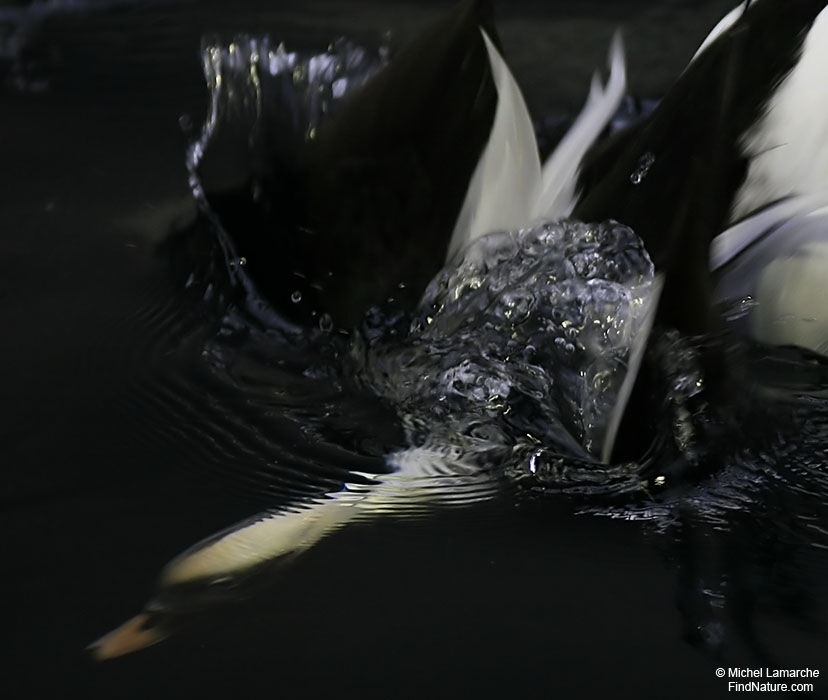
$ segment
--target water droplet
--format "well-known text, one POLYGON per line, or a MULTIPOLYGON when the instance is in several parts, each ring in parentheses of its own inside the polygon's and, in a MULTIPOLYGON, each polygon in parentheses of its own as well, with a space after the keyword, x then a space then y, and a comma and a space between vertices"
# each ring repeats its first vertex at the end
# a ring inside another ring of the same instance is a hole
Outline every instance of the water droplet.
POLYGON ((655 161, 655 157, 653 153, 648 151, 641 156, 639 160, 636 168, 630 176, 630 182, 635 185, 639 185, 647 175, 655 161))
POLYGON ((190 134, 193 128, 193 123, 191 118, 189 114, 183 113, 185 114, 180 115, 178 121, 179 126, 184 134, 190 134))
POLYGON ((319 321, 319 325, 320 329, 324 332, 330 332, 333 328, 333 319, 329 314, 325 313, 320 317, 319 321))
POLYGON ((758 306, 758 302, 752 296, 748 295, 743 298, 734 300, 727 304, 723 311, 724 318, 728 321, 734 321, 742 318, 749 314, 752 310, 758 306))
POLYGON ((297 290, 293 291, 290 298, 293 303, 299 303, 302 299, 302 294, 300 290, 297 290))

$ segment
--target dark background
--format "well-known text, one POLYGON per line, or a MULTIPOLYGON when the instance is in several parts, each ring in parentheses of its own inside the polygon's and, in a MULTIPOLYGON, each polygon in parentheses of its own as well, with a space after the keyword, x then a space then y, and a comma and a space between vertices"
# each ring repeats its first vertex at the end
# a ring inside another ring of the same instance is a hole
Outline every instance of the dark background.
MULTIPOLYGON (((198 51, 201 34, 270 33, 297 48, 323 48, 338 34, 373 43, 387 27, 402 38, 448 3, 312 2, 249 2, 186 2, 65 3, 43 17, 19 3, 4 9, 0 101, 0 428, 3 637, 0 689, 5 697, 134 698, 199 697, 723 697, 727 686, 713 676, 717 661, 682 641, 675 568, 656 534, 636 523, 574 515, 568 503, 492 504, 416 521, 382 521, 352 526, 323 541, 278 579, 246 600, 210 611, 167 642, 130 657, 97 665, 83 652, 86 645, 142 608, 162 564, 191 543, 268 505, 234 491, 199 468, 187 417, 199 415, 201 391, 195 362, 199 319, 182 303, 158 245, 175 221, 191 213, 179 116, 187 113, 198 126, 207 107, 198 51)), ((575 111, 584 99, 592 69, 604 66, 609 40, 617 26, 625 32, 631 91, 642 96, 660 96, 733 0, 704 2, 609 0, 602 2, 495 2, 504 51, 535 115, 575 111)), ((758 631, 790 665, 818 665, 828 657, 824 633, 759 611, 758 631)), ((805 564, 823 604, 826 599, 826 559, 815 554, 805 564)), ((729 649, 731 665, 756 661, 737 638, 729 649)), ((814 602, 815 616, 824 623, 824 610, 814 602)))

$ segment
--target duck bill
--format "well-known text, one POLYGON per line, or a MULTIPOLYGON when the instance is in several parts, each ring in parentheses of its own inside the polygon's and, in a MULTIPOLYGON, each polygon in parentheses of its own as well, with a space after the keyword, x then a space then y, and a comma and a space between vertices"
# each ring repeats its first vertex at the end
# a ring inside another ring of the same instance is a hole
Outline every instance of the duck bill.
POLYGON ((94 642, 87 648, 95 660, 101 661, 119 657, 146 648, 163 640, 167 636, 159 627, 147 627, 151 617, 146 613, 141 613, 94 642))

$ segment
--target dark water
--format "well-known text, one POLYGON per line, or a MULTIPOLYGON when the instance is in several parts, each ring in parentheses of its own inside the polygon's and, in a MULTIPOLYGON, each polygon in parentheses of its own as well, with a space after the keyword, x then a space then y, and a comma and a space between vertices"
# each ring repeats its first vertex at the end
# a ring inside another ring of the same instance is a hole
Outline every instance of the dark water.
MULTIPOLYGON (((494 500, 417 517, 352 523, 243 594, 188 616, 165 643, 102 665, 91 661, 84 646, 140 610, 154 589, 157 572, 169 559, 204 536, 290 498, 333 490, 348 478, 345 468, 377 472, 379 456, 403 445, 402 428, 389 406, 348 390, 325 372, 330 356, 317 344, 291 351, 265 330, 240 338, 219 323, 216 299, 201 284, 185 288, 188 265, 161 243, 194 217, 180 116, 199 124, 208 107, 198 52, 202 34, 269 33, 298 48, 318 49, 340 34, 373 44, 386 27, 409 31, 444 4, 317 3, 298 9, 251 1, 231 11, 218 3, 94 3, 48 14, 9 15, 2 98, 2 214, 0 272, 3 491, 0 497, 5 569, 2 594, 7 628, 1 684, 10 697, 431 696, 724 697, 727 686, 713 674, 717 666, 825 667, 828 554, 828 491, 825 404, 807 401, 778 420, 782 435, 744 455, 728 453, 710 476, 660 495, 618 505, 553 492, 536 498, 507 489, 494 500)), ((504 47, 535 115, 569 113, 578 106, 615 26, 626 26, 632 91, 659 96, 729 3, 642 2, 520 3, 496 7, 504 47)), ((818 678, 815 697, 828 689, 818 678)))

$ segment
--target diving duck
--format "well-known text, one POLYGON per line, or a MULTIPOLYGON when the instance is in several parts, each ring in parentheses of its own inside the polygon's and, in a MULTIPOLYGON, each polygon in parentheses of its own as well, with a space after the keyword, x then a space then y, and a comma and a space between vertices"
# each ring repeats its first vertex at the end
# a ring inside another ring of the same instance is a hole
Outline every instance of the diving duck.
MULTIPOLYGON (((707 333, 718 323, 714 301, 735 296, 755 298, 757 306, 747 330, 766 342, 798 344, 825 353, 828 348, 828 314, 824 304, 828 267, 828 92, 828 13, 824 0, 757 0, 740 4, 715 27, 655 110, 631 127, 606 137, 606 128, 627 90, 621 40, 613 41, 607 84, 595 79, 583 111, 546 163, 541 165, 531 120, 518 85, 504 61, 487 6, 468 1, 417 37, 348 100, 348 104, 319 131, 315 145, 291 166, 295 178, 288 193, 272 194, 291 211, 285 232, 310 231, 281 257, 281 278, 267 287, 267 255, 274 244, 242 233, 246 192, 207 193, 249 263, 251 278, 276 304, 294 285, 297 270, 315 292, 314 303, 334 315, 340 328, 355 322, 367 305, 395 296, 397 304, 414 305, 433 274, 474 240, 489 233, 529 226, 534 220, 573 217, 587 222, 613 218, 632 227, 645 243, 662 283, 651 321, 635 344, 645 346, 649 327, 658 324, 692 334, 707 333), (389 228, 369 211, 383 199, 414 213, 403 228, 389 228), (358 202, 340 223, 335 222, 346 200, 358 202), (371 272, 391 263, 388 276, 371 272)), ((371 512, 378 490, 365 484, 295 510, 262 514, 203 541, 172 561, 162 575, 159 594, 145 611, 91 646, 97 659, 129 653, 165 638, 177 592, 242 577, 268 561, 297 555, 361 510, 371 512)), ((421 476, 428 461, 398 454, 395 466, 402 477, 421 476)), ((626 392, 636 401, 637 371, 631 365, 626 392)))

